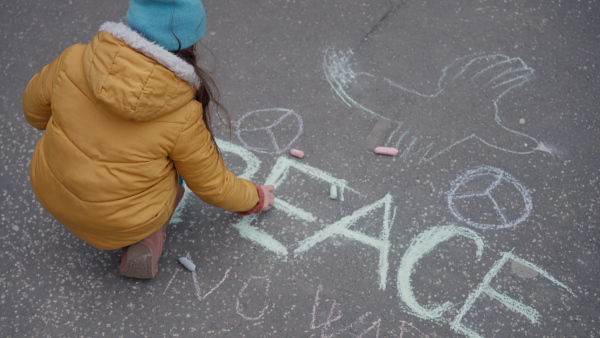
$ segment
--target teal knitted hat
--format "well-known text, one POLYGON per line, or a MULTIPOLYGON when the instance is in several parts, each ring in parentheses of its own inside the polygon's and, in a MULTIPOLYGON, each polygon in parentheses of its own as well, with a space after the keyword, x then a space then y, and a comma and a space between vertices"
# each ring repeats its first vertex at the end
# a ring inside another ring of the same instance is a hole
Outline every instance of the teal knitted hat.
POLYGON ((187 48, 193 45, 203 38, 205 31, 206 20, 205 11, 201 0, 131 0, 126 16, 128 26, 144 36, 149 40, 164 47, 166 49, 170 51, 187 48))

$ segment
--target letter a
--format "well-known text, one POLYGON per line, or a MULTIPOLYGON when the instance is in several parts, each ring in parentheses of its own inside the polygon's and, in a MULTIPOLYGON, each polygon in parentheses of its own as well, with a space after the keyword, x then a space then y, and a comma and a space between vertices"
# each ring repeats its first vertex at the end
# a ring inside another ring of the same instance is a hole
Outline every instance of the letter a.
POLYGON ((299 256, 317 244, 333 236, 341 235, 351 239, 376 248, 380 252, 379 263, 379 285, 381 290, 385 290, 386 286, 389 263, 388 261, 389 251, 391 244, 389 239, 391 228, 395 214, 392 209, 393 197, 388 193, 384 198, 362 208, 319 231, 312 236, 300 241, 298 247, 294 252, 295 256, 299 256), (363 233, 358 231, 349 230, 350 227, 356 224, 359 220, 364 219, 372 212, 382 207, 384 208, 382 229, 379 238, 370 237, 363 233))

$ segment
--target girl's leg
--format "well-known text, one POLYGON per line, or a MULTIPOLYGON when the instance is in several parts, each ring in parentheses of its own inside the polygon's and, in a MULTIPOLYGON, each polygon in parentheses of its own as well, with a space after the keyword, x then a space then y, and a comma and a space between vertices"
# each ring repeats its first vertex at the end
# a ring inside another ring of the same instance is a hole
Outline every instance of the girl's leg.
MULTIPOLYGON (((118 267, 121 275, 132 278, 145 279, 149 279, 154 278, 158 271, 158 263, 166 238, 166 229, 172 217, 169 218, 160 229, 145 239, 139 242, 122 249, 122 256, 118 267)), ((174 209, 177 207, 183 196, 184 192, 184 187, 180 184, 174 209)))

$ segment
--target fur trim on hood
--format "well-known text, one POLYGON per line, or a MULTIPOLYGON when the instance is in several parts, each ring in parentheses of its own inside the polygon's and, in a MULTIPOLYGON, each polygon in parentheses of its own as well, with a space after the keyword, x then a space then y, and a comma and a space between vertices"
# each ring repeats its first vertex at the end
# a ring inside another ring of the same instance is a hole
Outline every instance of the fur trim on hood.
POLYGON ((185 81, 191 86, 196 89, 200 87, 201 82, 194 70, 194 67, 189 64, 174 54, 168 51, 163 47, 148 40, 141 35, 122 23, 110 22, 106 22, 100 26, 99 31, 106 31, 116 38, 125 42, 131 47, 142 54, 156 61, 168 69, 174 72, 177 76, 185 81))

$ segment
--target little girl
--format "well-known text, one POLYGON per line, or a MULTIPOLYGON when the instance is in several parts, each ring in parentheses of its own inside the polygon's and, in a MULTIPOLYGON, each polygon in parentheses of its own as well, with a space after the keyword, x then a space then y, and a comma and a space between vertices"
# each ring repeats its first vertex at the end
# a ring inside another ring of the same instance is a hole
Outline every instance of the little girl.
POLYGON ((23 95, 23 111, 28 122, 37 129, 45 130, 36 147, 31 161, 30 176, 33 191, 45 209, 73 233, 93 246, 105 250, 123 248, 118 269, 126 277, 148 279, 156 275, 169 221, 185 190, 178 182, 178 175, 185 180, 188 187, 206 203, 244 215, 267 211, 274 203, 274 187, 258 185, 235 176, 224 165, 210 128, 210 107, 223 108, 216 98, 213 80, 196 64, 195 45, 205 34, 205 13, 201 0, 131 0, 127 15, 127 24, 107 22, 88 45, 78 44, 70 47, 31 79, 23 95))

